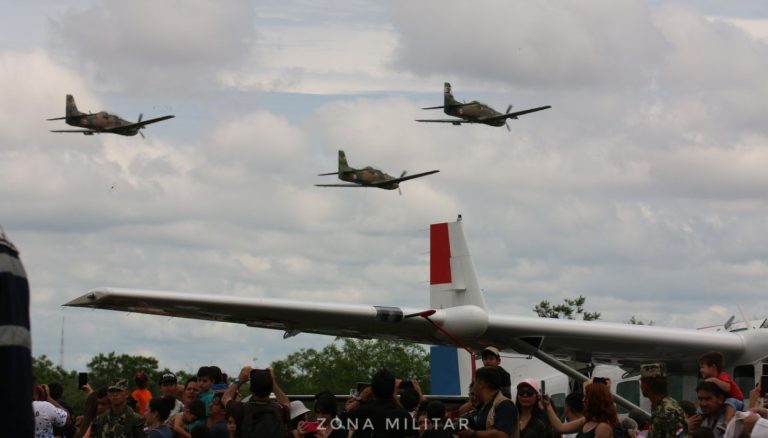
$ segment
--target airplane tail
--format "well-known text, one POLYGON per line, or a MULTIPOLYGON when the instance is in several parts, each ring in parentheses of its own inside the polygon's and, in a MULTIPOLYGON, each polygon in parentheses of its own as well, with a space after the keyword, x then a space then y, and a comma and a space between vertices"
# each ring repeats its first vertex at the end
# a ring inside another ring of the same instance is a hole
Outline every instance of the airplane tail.
POLYGON ((75 117, 81 115, 76 106, 75 100, 74 100, 73 96, 68 94, 66 97, 66 105, 65 112, 66 118, 75 117))
POLYGON ((484 298, 479 286, 474 267, 462 227, 461 217, 455 222, 430 225, 430 307, 437 310, 456 306, 471 305, 486 309, 484 298))
POLYGON ((451 84, 447 82, 445 82, 444 85, 444 106, 447 107, 454 105, 459 104, 459 102, 455 100, 452 94, 451 89, 452 91, 451 84))
POLYGON ((352 169, 348 164, 345 153, 343 150, 339 150, 338 153, 338 170, 339 174, 340 174, 351 171, 352 169))

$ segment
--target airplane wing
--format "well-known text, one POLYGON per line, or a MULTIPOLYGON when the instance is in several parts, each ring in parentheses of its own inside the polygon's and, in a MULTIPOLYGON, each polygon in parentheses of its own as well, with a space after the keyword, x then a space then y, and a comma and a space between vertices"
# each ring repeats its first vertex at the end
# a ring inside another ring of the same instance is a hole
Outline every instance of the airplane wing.
POLYGON ((414 121, 421 122, 443 123, 453 123, 451 124, 459 125, 465 123, 477 123, 475 122, 459 119, 418 119, 414 121))
POLYGON ((101 132, 99 131, 92 130, 86 129, 82 129, 80 130, 50 130, 50 132, 59 133, 74 133, 91 134, 95 134, 101 132))
POLYGON ((91 308, 244 324, 248 326, 284 330, 286 337, 302 332, 349 337, 403 339, 426 344, 452 345, 454 340, 443 334, 443 330, 478 352, 490 344, 503 350, 523 352, 540 351, 564 361, 612 363, 636 370, 640 363, 663 360, 671 370, 697 371, 697 357, 708 351, 715 350, 723 354, 727 363, 750 363, 768 357, 768 329, 764 328, 736 332, 712 331, 600 322, 514 316, 488 312, 461 226, 461 221, 451 223, 433 224, 430 228, 430 305, 420 309, 412 309, 388 306, 338 304, 259 298, 251 298, 110 288, 97 288, 69 302, 65 306, 91 308))
POLYGON ((376 182, 371 184, 371 186, 376 186, 384 184, 388 184, 397 183, 429 175, 440 172, 438 170, 434 170, 430 171, 406 176, 389 180, 376 182))
POLYGON ((145 126, 151 124, 170 119, 176 117, 173 115, 166 115, 168 116, 157 117, 159 118, 150 119, 128 125, 126 125, 104 130, 106 132, 110 132, 114 133, 126 130, 134 130, 145 126))
POLYGON ((552 107, 548 105, 544 106, 525 110, 503 114, 498 116, 488 117, 479 119, 480 122, 485 122, 508 119, 509 118, 516 118, 518 116, 534 112, 541 111, 552 107))
POLYGON ((475 103, 457 103, 457 104, 438 106, 420 108, 423 110, 441 109, 450 108, 454 108, 466 106, 474 104, 475 103))
POLYGON ((320 187, 359 187, 357 188, 363 187, 361 188, 367 187, 363 185, 350 183, 351 184, 315 184, 315 186, 320 187))

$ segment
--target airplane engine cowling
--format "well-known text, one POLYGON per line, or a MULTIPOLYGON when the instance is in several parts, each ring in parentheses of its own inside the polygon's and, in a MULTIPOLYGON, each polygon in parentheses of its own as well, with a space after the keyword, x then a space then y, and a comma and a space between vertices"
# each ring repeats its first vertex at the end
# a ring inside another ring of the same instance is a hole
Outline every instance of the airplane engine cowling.
MULTIPOLYGON (((463 305, 439 310, 430 318, 436 323, 441 326, 449 333, 453 336, 465 341, 477 339, 485 333, 488 327, 488 315, 486 311, 479 306, 469 305, 463 305)), ((440 337, 446 337, 441 332, 440 337)))

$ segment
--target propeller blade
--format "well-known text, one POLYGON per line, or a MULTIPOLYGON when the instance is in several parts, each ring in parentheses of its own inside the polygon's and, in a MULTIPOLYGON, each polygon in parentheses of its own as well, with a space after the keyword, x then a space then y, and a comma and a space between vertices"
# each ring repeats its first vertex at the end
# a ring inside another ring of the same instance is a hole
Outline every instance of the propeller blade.
POLYGON ((402 196, 402 192, 398 184, 398 192, 400 196, 402 196))
POLYGON ((138 131, 142 138, 144 139, 146 138, 142 131, 141 130, 141 129, 138 131))
POLYGON ((508 123, 505 120, 505 126, 508 131, 511 132, 511 129, 508 123))
POLYGON ((143 117, 143 113, 140 113, 139 117, 138 118, 138 122, 136 123, 141 123, 143 117))
POLYGON ((511 110, 514 107, 512 106, 514 105, 510 104, 507 109, 506 111, 507 115, 511 110))
POLYGON ((407 170, 405 170, 401 173, 400 178, 404 177, 407 173, 407 170))

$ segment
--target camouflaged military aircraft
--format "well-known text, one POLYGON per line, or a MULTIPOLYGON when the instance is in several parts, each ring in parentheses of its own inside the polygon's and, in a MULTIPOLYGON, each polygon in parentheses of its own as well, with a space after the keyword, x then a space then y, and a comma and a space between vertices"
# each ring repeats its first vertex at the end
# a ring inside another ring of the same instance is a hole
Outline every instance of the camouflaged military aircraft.
POLYGON ((374 187, 389 190, 399 189, 400 194, 399 183, 439 172, 439 170, 434 170, 417 174, 406 176, 407 171, 403 171, 400 177, 396 178, 370 166, 360 169, 353 168, 348 165, 344 151, 338 150, 338 171, 334 172, 319 174, 318 176, 338 175, 339 179, 350 182, 352 184, 315 184, 319 187, 374 187))
POLYGON ((507 123, 508 119, 517 119, 518 116, 551 108, 549 105, 515 112, 510 112, 512 108, 511 103, 503 114, 495 110, 486 104, 477 101, 465 102, 459 102, 455 100, 451 92, 451 85, 447 81, 444 85, 444 106, 439 106, 422 108, 423 110, 438 109, 444 109, 445 114, 452 116, 458 117, 463 120, 451 119, 418 119, 417 122, 448 123, 455 125, 460 125, 463 123, 480 123, 497 127, 506 126, 507 130, 512 131, 507 123))
POLYGON ((140 114, 137 122, 129 122, 115 115, 102 111, 95 114, 87 114, 79 112, 76 106, 75 101, 72 95, 66 95, 65 117, 47 119, 48 121, 59 120, 64 120, 69 125, 84 128, 77 130, 51 130, 51 132, 62 133, 81 133, 85 135, 90 135, 102 133, 110 133, 128 136, 135 136, 138 132, 144 139, 144 135, 141 131, 147 125, 176 117, 173 115, 168 115, 148 120, 142 121, 143 114, 140 114))

